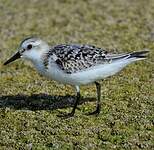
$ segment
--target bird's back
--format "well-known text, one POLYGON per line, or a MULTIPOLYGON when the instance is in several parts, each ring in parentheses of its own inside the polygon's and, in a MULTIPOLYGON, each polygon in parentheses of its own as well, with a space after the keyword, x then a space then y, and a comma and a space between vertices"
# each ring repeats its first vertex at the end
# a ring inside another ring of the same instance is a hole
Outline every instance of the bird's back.
POLYGON ((94 46, 90 45, 69 44, 60 44, 62 45, 57 45, 53 47, 51 47, 51 49, 48 54, 48 58, 49 57, 54 54, 58 57, 57 58, 56 62, 60 67, 63 70, 67 73, 73 73, 84 70, 93 66, 100 64, 106 63, 110 60, 106 59, 106 57, 107 51, 101 48, 98 48, 94 46))

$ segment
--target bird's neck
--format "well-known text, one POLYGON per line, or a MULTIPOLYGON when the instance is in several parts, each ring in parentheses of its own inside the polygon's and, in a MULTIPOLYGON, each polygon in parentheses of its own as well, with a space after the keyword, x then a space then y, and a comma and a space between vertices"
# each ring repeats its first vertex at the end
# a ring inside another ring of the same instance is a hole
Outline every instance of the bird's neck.
POLYGON ((32 62, 34 66, 40 74, 44 74, 45 70, 45 67, 43 63, 43 60, 39 59, 41 60, 37 60, 33 61, 32 62))

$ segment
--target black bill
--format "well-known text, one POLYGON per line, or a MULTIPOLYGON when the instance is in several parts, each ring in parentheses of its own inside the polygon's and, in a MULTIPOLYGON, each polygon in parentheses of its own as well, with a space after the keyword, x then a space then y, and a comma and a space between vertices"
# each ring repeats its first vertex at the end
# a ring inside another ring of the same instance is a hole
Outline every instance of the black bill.
POLYGON ((22 55, 18 52, 14 54, 11 58, 6 61, 3 65, 6 65, 16 60, 17 58, 18 60, 21 56, 22 55))

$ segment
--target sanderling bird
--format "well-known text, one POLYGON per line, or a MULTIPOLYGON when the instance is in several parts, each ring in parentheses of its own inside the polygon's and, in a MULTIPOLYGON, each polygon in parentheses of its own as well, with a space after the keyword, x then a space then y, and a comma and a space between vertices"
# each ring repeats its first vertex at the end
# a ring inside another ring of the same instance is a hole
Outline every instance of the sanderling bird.
POLYGON ((68 84, 76 88, 77 97, 72 110, 71 113, 65 114, 67 116, 73 116, 80 99, 80 85, 83 85, 91 83, 95 83, 97 92, 97 99, 96 110, 88 114, 99 114, 101 106, 100 102, 101 96, 101 86, 98 81, 115 74, 121 70, 126 66, 131 63, 140 60, 145 59, 148 52, 147 50, 135 52, 119 54, 113 54, 108 52, 104 49, 96 47, 91 45, 69 44, 62 44, 54 46, 50 46, 44 41, 38 38, 30 37, 32 38, 27 38, 22 41, 17 52, 9 59, 3 64, 6 65, 15 60, 19 58, 24 58, 30 60, 39 73, 51 79, 59 82, 63 84, 68 84))

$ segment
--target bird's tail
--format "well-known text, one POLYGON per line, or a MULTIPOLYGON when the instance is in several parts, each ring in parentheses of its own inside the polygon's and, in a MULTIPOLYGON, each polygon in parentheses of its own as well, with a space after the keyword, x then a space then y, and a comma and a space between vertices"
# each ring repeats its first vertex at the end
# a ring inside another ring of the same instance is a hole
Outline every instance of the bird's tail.
POLYGON ((128 62, 131 62, 144 59, 147 57, 147 53, 150 52, 148 50, 144 50, 142 51, 135 52, 120 54, 115 54, 107 55, 107 59, 114 61, 112 62, 117 62, 126 60, 127 61, 128 59, 128 62))
POLYGON ((144 50, 144 51, 133 52, 129 54, 129 57, 128 55, 127 59, 134 58, 137 60, 144 59, 147 57, 147 53, 150 52, 148 50, 144 50))

